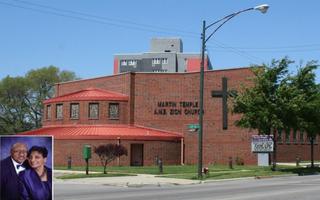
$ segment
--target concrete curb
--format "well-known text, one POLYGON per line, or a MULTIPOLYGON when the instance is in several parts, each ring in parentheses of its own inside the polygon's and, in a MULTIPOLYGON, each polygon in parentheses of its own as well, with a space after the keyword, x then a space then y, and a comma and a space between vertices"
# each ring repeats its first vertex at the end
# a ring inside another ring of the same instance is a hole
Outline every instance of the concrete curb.
POLYGON ((255 176, 238 178, 222 179, 197 180, 195 180, 160 177, 158 175, 142 174, 137 174, 137 176, 110 177, 89 178, 73 179, 67 179, 63 180, 54 178, 54 182, 64 183, 87 184, 92 184, 108 186, 125 187, 129 187, 136 188, 141 187, 156 186, 160 187, 164 186, 168 186, 191 185, 202 184, 226 181, 249 180, 258 179, 256 180, 265 179, 279 178, 283 177, 298 176, 297 174, 288 174, 268 176, 255 176))

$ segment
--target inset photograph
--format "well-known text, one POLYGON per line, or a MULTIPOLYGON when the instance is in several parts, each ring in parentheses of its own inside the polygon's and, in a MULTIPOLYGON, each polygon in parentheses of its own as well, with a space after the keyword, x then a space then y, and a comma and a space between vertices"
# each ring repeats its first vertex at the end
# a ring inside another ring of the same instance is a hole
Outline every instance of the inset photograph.
POLYGON ((0 136, 0 150, 1 168, 0 172, 1 182, 1 200, 7 200, 20 199, 25 200, 29 199, 36 200, 51 200, 53 196, 52 191, 53 191, 52 186, 53 157, 52 153, 53 151, 53 140, 52 136, 0 136))

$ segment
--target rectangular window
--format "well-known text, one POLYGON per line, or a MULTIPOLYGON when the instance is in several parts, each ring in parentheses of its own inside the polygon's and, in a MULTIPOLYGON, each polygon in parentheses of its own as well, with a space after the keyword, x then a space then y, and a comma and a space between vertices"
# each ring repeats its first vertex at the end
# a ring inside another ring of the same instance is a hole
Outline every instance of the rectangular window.
POLYGON ((89 103, 89 119, 98 119, 99 117, 99 104, 97 103, 89 103))
POLYGON ((169 70, 165 69, 160 69, 156 70, 153 70, 153 72, 161 73, 162 72, 167 72, 169 70))
POLYGON ((46 119, 49 120, 51 119, 51 105, 47 105, 46 108, 46 119))
POLYGON ((153 58, 152 61, 152 65, 160 64, 161 63, 161 59, 159 58, 153 58))
POLYGON ((279 144, 282 144, 283 142, 282 136, 283 138, 282 134, 282 130, 280 128, 278 131, 278 135, 277 140, 279 144))
POLYGON ((309 146, 311 143, 311 138, 308 136, 307 135, 306 142, 309 146))
POLYGON ((162 58, 162 64, 168 64, 168 58, 162 58))
POLYGON ((304 144, 305 143, 304 138, 304 132, 302 131, 300 131, 300 135, 299 136, 301 145, 302 144, 304 144))
POLYGON ((184 59, 185 65, 186 68, 188 65, 188 59, 186 58, 184 59))
POLYGON ((70 105, 70 118, 73 119, 79 119, 79 104, 77 103, 73 103, 71 104, 70 105))
POLYGON ((127 66, 127 60, 121 60, 121 65, 123 66, 127 66))
POLYGON ((119 103, 109 103, 109 110, 108 108, 109 112, 109 119, 119 119, 119 103))
POLYGON ((63 119, 63 104, 57 104, 56 107, 56 119, 63 119))
POLYGON ((290 130, 286 130, 285 133, 285 138, 286 144, 290 144, 290 130))
POLYGON ((298 142, 297 136, 298 138, 297 130, 294 130, 293 133, 293 140, 294 144, 297 144, 298 142))
POLYGON ((129 66, 135 66, 137 63, 137 61, 135 60, 129 60, 128 63, 129 66))

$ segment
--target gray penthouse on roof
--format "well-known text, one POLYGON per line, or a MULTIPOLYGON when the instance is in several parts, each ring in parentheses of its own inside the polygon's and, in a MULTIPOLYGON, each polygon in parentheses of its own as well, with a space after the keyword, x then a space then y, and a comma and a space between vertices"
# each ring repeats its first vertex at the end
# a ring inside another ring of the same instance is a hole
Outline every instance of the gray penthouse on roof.
MULTIPOLYGON (((133 54, 118 54, 114 55, 114 74, 126 72, 130 71, 135 72, 183 72, 200 71, 200 61, 201 63, 200 53, 183 53, 183 44, 181 38, 151 38, 150 52, 141 53, 133 54)), ((212 69, 210 62, 206 55, 206 59, 205 63, 209 64, 204 68, 209 69, 212 69)))

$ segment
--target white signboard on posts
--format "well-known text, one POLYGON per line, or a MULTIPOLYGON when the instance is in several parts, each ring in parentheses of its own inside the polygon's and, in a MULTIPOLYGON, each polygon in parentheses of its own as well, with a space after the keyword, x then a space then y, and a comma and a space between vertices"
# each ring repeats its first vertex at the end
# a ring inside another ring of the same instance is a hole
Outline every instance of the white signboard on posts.
POLYGON ((252 135, 251 146, 251 151, 254 153, 266 153, 273 152, 274 143, 273 140, 273 136, 265 135, 252 135))

